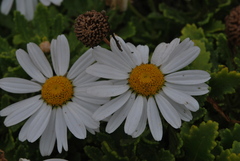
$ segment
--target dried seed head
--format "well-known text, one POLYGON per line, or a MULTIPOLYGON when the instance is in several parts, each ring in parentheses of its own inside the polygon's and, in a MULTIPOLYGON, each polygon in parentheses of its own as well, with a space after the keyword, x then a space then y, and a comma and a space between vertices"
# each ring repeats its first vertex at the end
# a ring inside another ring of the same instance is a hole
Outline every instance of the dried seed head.
POLYGON ((50 51, 50 47, 51 45, 49 41, 44 41, 40 43, 39 46, 41 50, 45 53, 49 53, 50 51))
POLYGON ((236 6, 238 7, 232 9, 229 15, 225 17, 225 20, 226 32, 228 40, 233 44, 239 46, 240 44, 240 6, 236 6))
POLYGON ((87 11, 86 13, 79 15, 75 21, 75 28, 74 32, 75 32, 78 39, 79 40, 85 45, 89 47, 93 47, 98 45, 103 39, 107 37, 110 30, 110 27, 108 21, 108 17, 103 13, 105 12, 98 12, 94 10, 90 11, 87 11))

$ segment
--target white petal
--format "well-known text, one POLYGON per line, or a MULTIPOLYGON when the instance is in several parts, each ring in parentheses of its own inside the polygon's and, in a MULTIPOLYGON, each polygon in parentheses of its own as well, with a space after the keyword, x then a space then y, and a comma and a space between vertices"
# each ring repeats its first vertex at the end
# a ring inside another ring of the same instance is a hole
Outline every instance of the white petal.
POLYGON ((23 142, 23 141, 27 140, 27 135, 29 128, 29 126, 34 118, 32 115, 24 124, 19 133, 19 140, 23 142))
POLYGON ((200 70, 183 70, 185 71, 181 71, 170 74, 164 77, 166 81, 171 83, 178 84, 187 85, 191 85, 203 83, 209 80, 210 78, 210 74, 208 72, 200 70))
POLYGON ((1 4, 1 12, 6 15, 9 13, 13 3, 13 0, 3 0, 1 4))
POLYGON ((62 146, 66 151, 68 150, 67 133, 67 127, 66 123, 64 119, 62 108, 57 108, 56 111, 56 118, 55 127, 57 142, 57 148, 59 153, 63 152, 62 151, 62 146))
POLYGON ((167 61, 170 55, 175 48, 175 47, 179 45, 180 39, 178 38, 176 38, 173 40, 168 44, 164 43, 159 44, 155 49, 152 56, 151 61, 151 63, 155 64, 156 66, 160 66, 162 64, 167 61))
POLYGON ((91 82, 95 81, 99 79, 99 77, 96 77, 87 73, 84 71, 78 75, 73 81, 74 86, 79 86, 84 83, 91 82))
POLYGON ((41 3, 46 6, 49 6, 51 2, 48 0, 40 0, 41 3))
POLYGON ((124 129, 125 133, 130 135, 136 130, 142 115, 144 103, 143 101, 143 97, 140 95, 138 95, 134 102, 134 103, 126 119, 125 126, 124 124, 124 129))
POLYGON ((42 156, 47 156, 51 154, 53 150, 56 138, 55 125, 56 114, 56 110, 55 108, 53 109, 52 110, 48 125, 47 126, 40 139, 40 152, 42 156))
POLYGON ((165 86, 170 87, 177 90, 181 91, 189 95, 190 95, 194 96, 203 95, 209 92, 208 87, 208 85, 204 83, 193 85, 182 85, 176 84, 165 82, 165 86))
MULTIPOLYGON (((11 126, 16 124, 24 120, 33 114, 40 108, 43 103, 43 101, 42 100, 38 100, 34 102, 30 102, 30 101, 35 99, 38 97, 32 97, 32 99, 27 99, 29 100, 24 102, 26 103, 25 105, 14 109, 6 118, 4 122, 5 126, 11 126)), ((4 111, 2 109, 1 114, 3 113, 4 115, 4 111)), ((16 107, 17 103, 15 106, 11 106, 14 107, 16 107)), ((8 111, 5 112, 8 113, 8 111)))
POLYGON ((26 0, 16 0, 16 10, 20 12, 21 14, 25 16, 26 19, 27 10, 26 12, 26 0))
POLYGON ((25 14, 26 12, 25 16, 27 20, 32 20, 34 16, 34 12, 36 7, 33 1, 34 0, 24 0, 26 1, 25 4, 26 2, 25 6, 26 4, 25 10, 25 14))
POLYGON ((34 43, 28 43, 27 46, 28 52, 31 59, 34 64, 45 76, 49 78, 53 76, 53 74, 52 69, 48 61, 43 52, 39 47, 39 46, 34 43))
POLYGON ((73 97, 72 100, 72 102, 76 103, 80 105, 92 113, 96 111, 99 107, 99 105, 87 102, 83 100, 79 99, 75 97, 73 97))
POLYGON ((186 108, 187 108, 192 111, 197 111, 199 109, 199 105, 197 101, 192 97, 191 96, 177 90, 173 89, 169 87, 164 87, 162 88, 164 93, 170 98, 174 101, 180 104, 182 104, 186 106, 186 108))
POLYGON ((0 111, 0 116, 5 116, 9 115, 15 111, 17 110, 21 110, 21 108, 27 108, 28 105, 29 107, 33 105, 34 105, 35 108, 36 102, 42 101, 43 100, 39 100, 41 96, 42 95, 36 95, 38 96, 34 96, 30 98, 23 100, 20 101, 10 105, 0 111))
POLYGON ((93 49, 93 52, 94 56, 98 62, 99 63, 107 65, 120 70, 126 72, 127 72, 131 71, 131 67, 127 64, 127 62, 123 60, 120 56, 104 48, 98 46, 93 49))
POLYGON ((133 131, 135 132, 130 135, 134 138, 135 138, 141 135, 145 129, 146 128, 147 120, 147 101, 146 97, 143 97, 144 102, 142 115, 138 125, 135 131, 133 131))
POLYGON ((143 64, 147 64, 149 60, 149 47, 146 45, 139 45, 138 44, 137 49, 141 54, 142 62, 143 64))
POLYGON ((153 137, 156 141, 160 141, 162 138, 163 133, 162 124, 158 109, 157 108, 155 101, 153 98, 154 97, 149 97, 147 105, 147 115, 149 127, 153 137))
POLYGON ((70 51, 68 41, 64 35, 59 35, 57 38, 56 43, 54 40, 53 45, 51 43, 51 49, 52 61, 54 64, 54 66, 53 66, 56 73, 58 75, 64 76, 66 73, 68 69, 69 65, 70 55, 70 51), (52 51, 53 49, 53 53, 52 51))
POLYGON ((35 66, 29 56, 24 50, 20 49, 19 48, 16 52, 16 56, 19 63, 20 64, 27 74, 37 81, 43 83, 47 80, 46 79, 36 66, 35 66))
POLYGON ((101 97, 110 97, 117 96, 125 92, 129 89, 129 86, 127 85, 100 85, 102 86, 97 86, 91 87, 87 89, 87 93, 94 96, 101 97))
POLYGON ((111 133, 115 131, 121 124, 124 121, 128 114, 134 102, 135 98, 135 94, 133 93, 132 93, 129 99, 123 106, 123 107, 116 111, 111 117, 107 124, 106 128, 106 132, 111 133))
POLYGON ((184 51, 179 53, 174 57, 168 61, 162 64, 162 66, 160 68, 164 74, 167 74, 178 70, 183 68, 184 67, 188 65, 194 60, 196 59, 200 52, 200 48, 196 46, 194 46, 184 51))
POLYGON ((66 122, 67 126, 74 136, 80 139, 82 139, 86 138, 86 130, 85 126, 82 121, 79 117, 75 112, 73 109, 75 105, 74 103, 70 102, 69 101, 65 107, 64 105, 63 112, 64 118, 66 122))
POLYGON ((112 51, 119 56, 127 63, 130 68, 134 68, 136 65, 133 61, 129 54, 131 54, 131 50, 130 52, 128 45, 127 46, 123 39, 117 36, 115 36, 116 40, 112 37, 110 40, 110 46, 112 51), (119 45, 119 46, 117 45, 118 43, 119 45))
POLYGON ((97 111, 95 111, 92 117, 96 120, 102 120, 106 118, 112 114, 120 108, 126 103, 129 98, 131 94, 131 92, 129 91, 113 99, 107 103, 98 108, 97 111))
POLYGON ((90 49, 86 51, 83 55, 78 58, 78 59, 73 65, 69 71, 67 75, 67 78, 71 79, 75 78, 81 73, 86 70, 86 68, 92 64, 95 60, 93 57, 92 53, 92 49, 90 49))
POLYGON ((179 128, 181 125, 181 121, 180 117, 178 113, 173 106, 169 103, 167 99, 164 98, 161 94, 157 94, 156 96, 155 94, 155 98, 158 106, 164 118, 171 126, 175 128, 179 128))
POLYGON ((132 43, 126 43, 126 45, 127 45, 129 49, 131 54, 129 54, 129 55, 133 61, 136 66, 137 64, 137 66, 141 64, 142 64, 142 59, 141 54, 137 49, 132 43))
POLYGON ((99 128, 99 122, 94 120, 93 120, 92 116, 92 112, 91 112, 80 105, 75 103, 74 104, 73 102, 74 106, 71 106, 72 110, 78 115, 79 119, 81 119, 81 120, 84 124, 84 125, 88 127, 88 128, 95 129, 99 128))
POLYGON ((29 130, 27 135, 27 139, 29 142, 33 142, 37 140, 43 133, 45 129, 49 123, 50 115, 51 117, 52 107, 44 103, 41 107, 37 112, 35 117, 29 126, 29 130))
POLYGON ((26 80, 27 79, 17 78, 8 77, 0 79, 0 88, 1 88, 6 91, 13 93, 31 93, 40 91, 42 87, 41 86, 41 85, 32 81, 26 80))
POLYGON ((129 77, 128 73, 119 70, 106 65, 95 63, 97 64, 94 64, 86 69, 86 72, 89 74, 99 77, 111 79, 127 79, 129 77))
POLYGON ((87 97, 86 94, 83 93, 82 95, 79 94, 75 95, 75 97, 86 102, 94 104, 99 105, 103 104, 109 100, 109 98, 103 98, 99 97, 91 96, 88 95, 87 97))

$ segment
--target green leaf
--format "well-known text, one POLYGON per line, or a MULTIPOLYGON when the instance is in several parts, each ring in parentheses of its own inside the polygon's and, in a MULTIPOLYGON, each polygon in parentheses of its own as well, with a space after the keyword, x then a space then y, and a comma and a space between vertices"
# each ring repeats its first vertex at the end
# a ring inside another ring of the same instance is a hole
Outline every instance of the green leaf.
POLYGON ((211 154, 211 150, 218 144, 214 141, 218 135, 218 122, 209 121, 207 122, 202 122, 198 127, 194 125, 193 124, 190 128, 186 126, 186 123, 182 128, 181 135, 183 139, 183 149, 187 155, 184 157, 184 161, 211 161, 215 158, 213 154, 211 154))
POLYGON ((169 152, 171 151, 162 149, 160 151, 159 149, 158 156, 159 156, 158 159, 160 161, 175 161, 174 155, 169 152))
POLYGON ((12 48, 8 43, 6 39, 5 39, 0 36, 0 53, 3 52, 5 52, 11 50, 12 48))
POLYGON ((101 150, 98 150, 100 149, 92 146, 85 146, 84 149, 85 152, 88 156, 90 158, 94 161, 98 161, 102 159, 99 159, 103 157, 103 154, 101 150))
POLYGON ((232 147, 231 152, 233 153, 240 154, 240 142, 236 141, 234 141, 232 147))
POLYGON ((50 24, 51 20, 50 22, 50 17, 47 7, 43 5, 40 2, 35 12, 34 18, 32 22, 33 22, 35 33, 37 33, 40 37, 44 37, 44 36, 48 37, 49 36, 50 28, 49 29, 50 24))
POLYGON ((225 149, 229 149, 231 148, 234 141, 236 141, 240 142, 240 125, 236 123, 234 126, 235 127, 231 130, 227 128, 223 130, 221 130, 219 136, 220 134, 221 139, 220 143, 223 147, 225 149))
POLYGON ((198 57, 191 63, 189 67, 192 69, 197 69, 201 70, 210 71, 210 70, 212 66, 213 65, 209 62, 210 60, 210 52, 206 51, 205 43, 199 40, 193 40, 196 46, 198 46, 200 49, 200 53, 198 57))
POLYGON ((122 38, 124 39, 134 36, 136 33, 136 28, 132 22, 129 22, 127 25, 120 30, 119 31, 117 34, 122 38))
POLYGON ((223 98, 223 95, 226 94, 230 94, 235 93, 235 89, 240 85, 240 73, 239 73, 235 71, 229 71, 227 67, 225 67, 219 66, 223 68, 219 70, 221 71, 216 72, 211 74, 211 78, 209 82, 209 86, 211 87, 210 96, 212 97, 216 97, 223 98))
POLYGON ((170 152, 176 156, 180 155, 182 146, 183 146, 183 141, 179 133, 175 133, 177 132, 171 128, 170 127, 169 134, 169 148, 170 152))
POLYGON ((182 36, 180 37, 182 40, 186 38, 190 38, 192 40, 199 40, 204 39, 205 41, 205 36, 204 32, 202 28, 196 28, 198 27, 194 24, 190 25, 191 24, 188 24, 181 30, 182 36))
POLYGON ((208 33, 212 33, 222 31, 224 31, 225 27, 225 24, 221 23, 223 22, 219 20, 214 20, 210 21, 210 23, 206 25, 206 27, 204 29, 205 32, 208 33))
POLYGON ((31 40, 32 30, 28 28, 28 22, 25 18, 20 12, 16 11, 14 13, 14 22, 15 28, 17 32, 18 33, 22 36, 18 37, 22 39, 20 40, 17 41, 19 42, 24 42, 28 43, 31 40))
POLYGON ((240 159, 240 154, 230 153, 232 152, 228 149, 224 151, 223 151, 220 156, 218 156, 216 157, 216 161, 239 161, 240 159))
POLYGON ((51 37, 57 37, 57 35, 59 35, 63 32, 64 28, 64 17, 60 14, 58 14, 54 16, 53 23, 50 25, 52 26, 51 29, 51 37))
POLYGON ((103 158, 104 161, 106 160, 107 161, 127 161, 129 160, 128 157, 123 157, 119 156, 119 154, 115 151, 112 149, 111 148, 107 142, 105 141, 103 142, 102 143, 102 149, 105 154, 103 158))

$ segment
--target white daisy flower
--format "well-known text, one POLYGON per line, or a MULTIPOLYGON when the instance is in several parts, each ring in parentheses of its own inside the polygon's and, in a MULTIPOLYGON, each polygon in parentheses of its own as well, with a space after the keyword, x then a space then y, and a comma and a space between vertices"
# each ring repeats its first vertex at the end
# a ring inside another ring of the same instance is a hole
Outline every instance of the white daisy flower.
POLYGON ((201 70, 191 70, 177 71, 190 64, 199 54, 200 50, 191 40, 187 39, 180 43, 180 39, 176 38, 170 44, 162 43, 157 46, 149 62, 149 47, 140 45, 136 47, 132 44, 124 42, 120 37, 116 37, 119 44, 118 46, 113 38, 109 41, 112 52, 98 46, 93 49, 93 53, 97 62, 86 69, 86 72, 95 76, 112 80, 115 84, 90 87, 87 91, 90 94, 102 97, 113 97, 113 99, 103 105, 94 112, 93 118, 97 120, 102 120, 108 117, 109 119, 106 128, 107 133, 111 133, 117 129, 125 119, 124 129, 125 133, 134 137, 139 136, 145 129, 147 122, 154 139, 158 141, 162 139, 163 129, 160 114, 173 128, 180 128, 181 124, 181 120, 188 121, 192 120, 192 115, 190 111, 197 111, 199 108, 199 104, 192 96, 202 95, 208 93, 208 85, 204 83, 210 79, 210 75, 206 72, 201 70))
MULTIPOLYGON (((57 147, 59 152, 62 153, 62 148, 67 151, 68 150, 67 135, 67 127, 74 136, 80 139, 86 138, 86 131, 93 133, 99 128, 99 122, 92 119, 92 113, 102 104, 109 100, 108 98, 104 98, 92 97, 86 93, 86 88, 91 86, 99 78, 85 73, 86 68, 95 61, 92 55, 92 49, 90 49, 83 54, 73 65, 68 73, 67 71, 69 66, 70 52, 68 41, 64 35, 60 35, 51 42, 51 55, 54 71, 41 50, 36 44, 32 43, 27 44, 28 53, 21 49, 16 51, 17 60, 29 76, 31 76, 34 80, 29 80, 18 78, 9 77, 0 79, 0 88, 11 93, 29 93, 38 92, 37 95, 13 104, 5 108, 0 111, 0 116, 7 116, 4 123, 7 127, 14 125, 28 118, 21 130, 19 134, 19 140, 22 141, 28 140, 30 142, 35 142, 41 135, 40 144, 40 151, 43 156, 50 155, 54 147, 55 142, 57 139, 57 147)), ((110 84, 107 82, 102 81, 96 84, 110 84)))
MULTIPOLYGON (((36 8, 36 6, 38 2, 38 0, 16 0, 16 10, 17 10, 23 15, 24 15, 27 20, 32 20, 34 16, 34 12, 36 8)), ((1 7, 1 13, 5 14, 6 16, 9 13, 11 8, 12 8, 13 2, 15 0, 2 0, 1 7)), ((60 6, 63 0, 40 0, 40 1, 43 5, 48 6, 52 3, 55 5, 60 6)))

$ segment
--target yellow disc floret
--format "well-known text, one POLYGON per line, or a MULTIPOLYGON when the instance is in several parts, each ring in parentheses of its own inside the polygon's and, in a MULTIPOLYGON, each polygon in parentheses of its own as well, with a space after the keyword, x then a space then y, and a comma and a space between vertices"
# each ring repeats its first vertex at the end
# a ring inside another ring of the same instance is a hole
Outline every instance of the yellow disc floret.
POLYGON ((54 76, 50 78, 43 84, 41 92, 43 100, 47 103, 53 106, 61 106, 72 98, 73 94, 73 86, 70 80, 63 76, 54 76))
POLYGON ((159 71, 158 67, 153 64, 142 64, 138 66, 137 66, 131 71, 130 76, 128 80, 129 85, 133 91, 144 96, 147 96, 154 95, 160 90, 164 83, 164 76, 160 70, 159 71))

